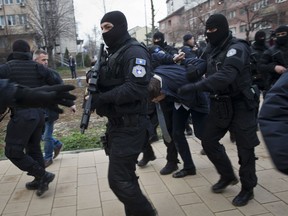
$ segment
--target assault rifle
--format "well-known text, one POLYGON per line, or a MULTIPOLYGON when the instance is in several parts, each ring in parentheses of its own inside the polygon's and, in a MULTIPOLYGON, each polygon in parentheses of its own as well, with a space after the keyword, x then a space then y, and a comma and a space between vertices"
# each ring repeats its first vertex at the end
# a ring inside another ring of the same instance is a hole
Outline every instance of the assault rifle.
POLYGON ((96 93, 98 90, 98 80, 99 76, 100 64, 103 53, 104 48, 104 44, 102 43, 101 43, 99 52, 97 56, 97 61, 92 69, 89 71, 90 75, 87 91, 88 91, 88 97, 84 105, 82 117, 80 125, 82 135, 85 131, 88 128, 91 112, 92 94, 96 93))

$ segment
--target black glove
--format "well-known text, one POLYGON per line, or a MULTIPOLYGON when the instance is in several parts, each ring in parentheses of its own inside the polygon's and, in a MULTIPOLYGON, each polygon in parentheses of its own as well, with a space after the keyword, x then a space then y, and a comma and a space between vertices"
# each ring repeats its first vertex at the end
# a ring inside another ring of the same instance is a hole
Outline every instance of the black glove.
POLYGON ((44 107, 51 108, 56 111, 61 113, 64 111, 57 107, 57 105, 61 105, 65 106, 70 107, 74 105, 74 101, 77 97, 73 95, 68 92, 76 88, 72 85, 63 85, 59 84, 61 85, 45 86, 37 88, 31 88, 20 86, 19 85, 15 94, 15 98, 16 104, 21 105, 23 105, 33 107, 44 107))
POLYGON ((201 77, 201 75, 199 69, 196 69, 198 68, 193 65, 191 63, 188 67, 187 65, 186 73, 186 77, 190 82, 194 82, 200 79, 201 77))
POLYGON ((187 94, 190 94, 196 91, 197 91, 196 85, 192 83, 191 84, 187 84, 179 88, 177 92, 178 94, 183 96, 187 94))

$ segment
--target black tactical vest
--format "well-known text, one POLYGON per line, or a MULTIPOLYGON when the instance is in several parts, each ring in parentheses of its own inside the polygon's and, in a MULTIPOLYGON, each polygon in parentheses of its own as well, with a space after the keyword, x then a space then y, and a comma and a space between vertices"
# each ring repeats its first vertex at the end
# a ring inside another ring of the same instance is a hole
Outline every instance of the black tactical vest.
POLYGON ((10 70, 8 76, 10 81, 26 86, 33 88, 42 86, 46 84, 45 81, 45 73, 44 66, 37 63, 31 60, 12 60, 6 63, 9 67, 10 70))
MULTIPOLYGON (((219 91, 215 92, 215 94, 222 95, 229 95, 233 97, 234 96, 238 95, 246 89, 250 89, 252 81, 251 79, 250 66, 250 62, 248 58, 244 70, 240 72, 233 83, 229 85, 226 89, 219 91)), ((248 43, 245 41, 240 39, 234 38, 232 38, 227 44, 222 47, 218 49, 213 51, 209 56, 208 54, 207 63, 207 76, 211 75, 221 69, 227 53, 231 46, 232 45, 238 43, 248 43)))
POLYGON ((125 81, 125 72, 123 69, 124 65, 123 64, 123 55, 126 50, 132 46, 140 46, 144 47, 144 46, 135 40, 133 40, 123 46, 114 53, 109 56, 108 55, 108 60, 104 63, 100 70, 99 80, 98 84, 101 92, 105 92, 110 90, 117 86, 122 85, 125 81))

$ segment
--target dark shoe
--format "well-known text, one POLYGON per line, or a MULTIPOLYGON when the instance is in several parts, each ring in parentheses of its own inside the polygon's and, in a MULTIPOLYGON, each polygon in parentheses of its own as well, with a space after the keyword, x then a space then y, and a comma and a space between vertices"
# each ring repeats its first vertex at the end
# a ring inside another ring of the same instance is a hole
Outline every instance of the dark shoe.
POLYGON ((235 137, 235 134, 232 132, 230 132, 230 140, 233 144, 236 140, 235 137))
POLYGON ((25 186, 26 186, 26 189, 31 190, 37 190, 39 186, 40 180, 39 178, 34 178, 34 180, 30 182, 27 182, 25 186))
POLYGON ((37 197, 38 196, 42 196, 49 188, 49 183, 53 181, 55 177, 55 174, 51 173, 46 171, 44 175, 40 180, 39 182, 39 186, 36 192, 37 197))
POLYGON ((154 135, 150 137, 148 142, 151 144, 152 143, 159 141, 159 139, 157 135, 154 135))
POLYGON ((187 130, 186 131, 186 135, 190 136, 193 135, 193 132, 191 128, 187 130))
POLYGON ((254 198, 254 195, 253 190, 248 191, 244 190, 241 190, 239 194, 233 199, 232 204, 235 206, 245 206, 249 201, 250 200, 254 198))
POLYGON ((137 164, 139 167, 143 167, 147 165, 149 161, 154 161, 156 158, 154 154, 153 156, 146 158, 148 157, 143 157, 137 164))
POLYGON ((219 193, 223 192, 223 191, 226 187, 230 185, 234 185, 238 183, 240 181, 235 177, 232 179, 228 179, 230 180, 220 178, 220 179, 217 183, 212 186, 212 191, 215 193, 219 193))
POLYGON ((45 168, 46 168, 52 164, 53 162, 53 160, 51 159, 49 160, 45 160, 44 162, 45 168))
POLYGON ((183 169, 177 172, 172 175, 174 178, 182 178, 188 175, 196 175, 196 170, 194 169, 186 169, 188 170, 183 169))
POLYGON ((55 159, 59 154, 63 146, 63 144, 59 145, 61 146, 55 148, 54 151, 54 155, 53 159, 55 159))
POLYGON ((206 153, 203 148, 200 152, 201 155, 206 155, 206 153))
POLYGON ((160 170, 160 174, 162 175, 166 175, 170 174, 178 169, 178 165, 175 163, 168 162, 165 166, 166 167, 164 167, 160 170))

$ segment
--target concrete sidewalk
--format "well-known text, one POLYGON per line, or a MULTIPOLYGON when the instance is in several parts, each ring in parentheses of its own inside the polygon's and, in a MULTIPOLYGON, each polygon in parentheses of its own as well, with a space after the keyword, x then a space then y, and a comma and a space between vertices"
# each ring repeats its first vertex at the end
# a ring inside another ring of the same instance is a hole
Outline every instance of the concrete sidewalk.
MULTIPOLYGON (((288 216, 288 176, 283 175, 274 169, 263 142, 256 148, 257 162, 258 185, 255 189, 255 197, 247 206, 238 208, 231 205, 231 200, 236 196, 240 189, 240 184, 228 187, 223 194, 213 194, 210 190, 211 185, 218 181, 219 177, 210 161, 206 157, 199 154, 201 147, 197 139, 190 135, 189 142, 193 158, 197 168, 197 175, 175 180, 171 175, 163 176, 159 174, 159 170, 165 165, 166 148, 162 140, 152 144, 158 159, 148 164, 146 168, 137 168, 137 172, 140 176, 139 181, 143 191, 149 198, 157 209, 159 216, 250 216, 255 215, 260 216, 288 216)), ((49 216, 125 216, 123 206, 117 199, 109 188, 107 180, 107 173, 108 161, 103 150, 96 151, 75 153, 62 153, 47 170, 56 174, 56 178, 50 185, 50 189, 42 198, 38 198, 34 191, 25 190, 25 183, 33 179, 19 170, 7 160, 0 162, 0 216, 49 216)), ((235 145, 230 142, 227 134, 222 140, 237 172, 239 165, 235 145)), ((182 169, 182 164, 178 167, 182 169)))

